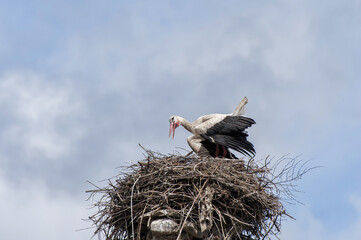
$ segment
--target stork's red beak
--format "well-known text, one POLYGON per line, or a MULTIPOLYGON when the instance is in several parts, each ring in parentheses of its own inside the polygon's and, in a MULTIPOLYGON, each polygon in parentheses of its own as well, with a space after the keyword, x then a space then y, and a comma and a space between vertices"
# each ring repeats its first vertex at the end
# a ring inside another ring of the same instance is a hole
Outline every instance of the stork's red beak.
POLYGON ((172 134, 172 139, 174 139, 175 131, 175 130, 179 125, 179 123, 172 122, 170 123, 169 138, 171 135, 172 134), (173 135, 172 133, 173 132, 173 135))
POLYGON ((175 130, 173 124, 173 122, 171 122, 170 125, 169 134, 169 138, 171 135, 173 129, 173 137, 174 139, 174 134, 175 130))

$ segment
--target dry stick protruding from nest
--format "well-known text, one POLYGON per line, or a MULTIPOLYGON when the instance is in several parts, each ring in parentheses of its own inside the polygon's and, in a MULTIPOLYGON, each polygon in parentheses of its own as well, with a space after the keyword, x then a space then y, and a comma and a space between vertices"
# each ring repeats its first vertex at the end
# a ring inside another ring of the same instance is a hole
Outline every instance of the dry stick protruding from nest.
POLYGON ((124 169, 114 182, 109 180, 109 186, 88 191, 93 195, 103 194, 95 206, 99 210, 89 218, 96 228, 95 234, 103 233, 106 239, 135 239, 144 239, 147 227, 152 219, 163 216, 171 219, 179 223, 178 239, 187 222, 199 227, 199 204, 194 204, 199 201, 206 187, 210 187, 214 190, 211 203, 213 211, 212 228, 209 234, 227 239, 266 239, 280 232, 281 220, 287 217, 291 217, 286 211, 281 201, 283 198, 294 200, 295 182, 311 169, 304 166, 298 160, 290 158, 282 158, 276 161, 276 165, 284 167, 278 170, 270 167, 271 159, 267 158, 257 165, 253 159, 246 162, 241 159, 224 159, 207 157, 172 155, 165 155, 144 149, 146 154, 144 160, 124 169))

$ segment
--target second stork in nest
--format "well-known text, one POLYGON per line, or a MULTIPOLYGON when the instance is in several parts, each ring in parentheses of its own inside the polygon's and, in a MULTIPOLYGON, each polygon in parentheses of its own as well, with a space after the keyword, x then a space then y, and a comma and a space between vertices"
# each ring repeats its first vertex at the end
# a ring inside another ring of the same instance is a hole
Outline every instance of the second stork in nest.
POLYGON ((244 106, 249 100, 245 97, 232 114, 211 114, 199 117, 197 120, 192 123, 179 116, 171 116, 169 120, 170 123, 169 138, 173 132, 173 137, 174 139, 175 129, 181 125, 187 130, 193 134, 193 135, 187 138, 188 144, 197 155, 217 157, 221 156, 224 158, 237 158, 228 149, 232 149, 250 157, 255 155, 254 145, 247 140, 248 134, 245 130, 253 124, 255 124, 254 120, 245 116, 241 116, 245 110, 244 106))

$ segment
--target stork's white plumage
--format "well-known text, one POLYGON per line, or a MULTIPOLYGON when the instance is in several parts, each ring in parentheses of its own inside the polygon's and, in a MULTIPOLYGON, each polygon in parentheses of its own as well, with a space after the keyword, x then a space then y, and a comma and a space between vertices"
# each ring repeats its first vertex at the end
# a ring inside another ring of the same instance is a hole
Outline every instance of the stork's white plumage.
POLYGON ((256 122, 253 119, 241 116, 245 110, 244 106, 248 103, 248 99, 245 97, 232 114, 213 114, 202 116, 192 123, 181 117, 177 116, 171 116, 169 120, 170 124, 169 137, 173 134, 172 138, 174 139, 175 129, 181 125, 187 130, 193 134, 192 136, 188 137, 187 142, 194 152, 199 155, 209 155, 215 157, 223 156, 229 158, 236 158, 228 149, 232 149, 249 156, 254 156, 255 150, 252 144, 247 139, 248 135, 244 130, 256 122))

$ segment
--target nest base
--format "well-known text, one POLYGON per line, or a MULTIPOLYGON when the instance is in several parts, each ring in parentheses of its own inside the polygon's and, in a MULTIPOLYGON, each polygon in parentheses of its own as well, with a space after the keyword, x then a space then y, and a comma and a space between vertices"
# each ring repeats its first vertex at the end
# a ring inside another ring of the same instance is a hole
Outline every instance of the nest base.
POLYGON ((289 216, 286 212, 279 196, 279 189, 273 174, 268 166, 267 160, 260 166, 254 163, 253 159, 246 161, 239 159, 225 159, 208 157, 172 155, 163 155, 146 149, 145 159, 124 169, 123 173, 114 181, 109 181, 109 186, 89 191, 93 194, 101 194, 101 198, 95 205, 98 209, 97 213, 90 217, 96 227, 95 234, 101 234, 107 239, 200 239, 265 239, 279 232, 282 216, 289 216))

